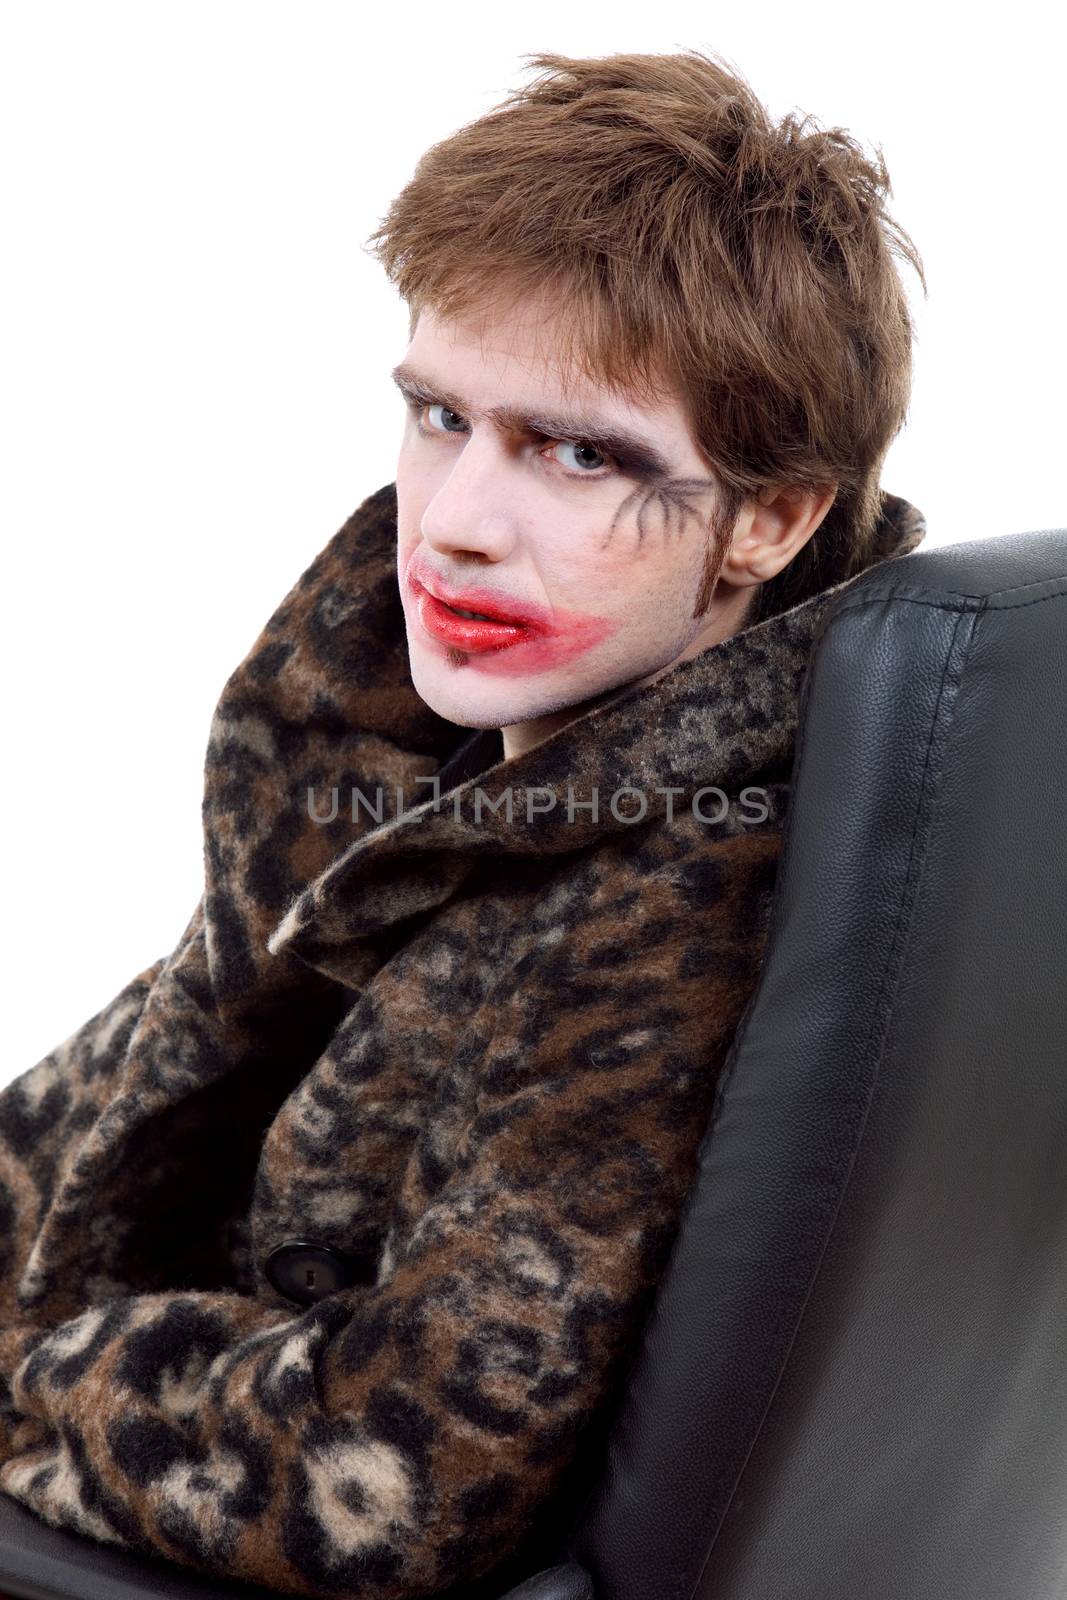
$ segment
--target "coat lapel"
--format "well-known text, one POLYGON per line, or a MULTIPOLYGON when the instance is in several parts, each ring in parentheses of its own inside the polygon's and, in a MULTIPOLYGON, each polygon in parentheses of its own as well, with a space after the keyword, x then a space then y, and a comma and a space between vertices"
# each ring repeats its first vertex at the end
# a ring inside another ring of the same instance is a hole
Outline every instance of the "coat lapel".
POLYGON ((836 588, 713 646, 657 679, 589 710, 519 757, 503 759, 437 798, 422 784, 390 821, 356 838, 307 886, 267 940, 272 953, 298 956, 316 970, 348 981, 365 943, 391 925, 443 905, 487 854, 500 859, 502 875, 510 855, 547 857, 587 849, 593 842, 694 803, 713 816, 716 802, 698 791, 717 787, 736 802, 741 786, 787 779, 792 756, 800 686, 817 630, 836 588))
POLYGON ((318 825, 307 815, 307 787, 383 786, 388 804, 397 784, 412 790, 417 775, 431 774, 466 732, 434 714, 417 695, 408 672, 405 626, 396 579, 396 488, 390 483, 367 498, 311 563, 282 601, 221 691, 211 722, 205 758, 203 796, 204 879, 202 893, 179 940, 155 973, 112 1084, 80 1141, 69 1141, 22 1285, 26 1303, 42 1310, 77 1294, 79 1282, 106 1280, 139 1199, 162 1179, 167 1144, 186 1103, 238 1069, 268 1072, 281 1057, 294 1078, 312 1066, 347 999, 336 982, 289 955, 268 953, 266 939, 295 896, 354 838, 350 820, 318 825))

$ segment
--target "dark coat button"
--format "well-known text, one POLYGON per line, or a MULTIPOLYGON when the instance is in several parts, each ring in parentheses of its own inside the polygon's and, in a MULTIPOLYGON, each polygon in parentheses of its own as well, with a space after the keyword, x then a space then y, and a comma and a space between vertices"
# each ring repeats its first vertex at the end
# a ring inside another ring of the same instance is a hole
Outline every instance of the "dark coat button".
POLYGON ((271 1251, 264 1265, 265 1276, 279 1293, 302 1305, 311 1304, 366 1277, 357 1259, 334 1247, 306 1240, 291 1240, 283 1243, 271 1251))

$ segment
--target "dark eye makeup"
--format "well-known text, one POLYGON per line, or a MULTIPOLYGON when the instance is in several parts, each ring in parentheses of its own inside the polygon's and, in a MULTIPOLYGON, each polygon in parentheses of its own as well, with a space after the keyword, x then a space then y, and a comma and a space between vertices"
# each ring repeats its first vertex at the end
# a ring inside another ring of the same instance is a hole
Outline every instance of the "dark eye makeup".
MULTIPOLYGON (((548 434, 529 429, 530 435, 552 444, 565 443, 580 448, 591 448, 604 459, 605 466, 640 484, 649 484, 659 481, 663 475, 659 469, 620 448, 611 448, 613 441, 587 437, 579 438, 548 434)), ((427 429, 421 420, 423 412, 431 405, 440 405, 451 414, 462 419, 462 415, 442 401, 430 398, 425 394, 413 394, 402 391, 406 406, 415 415, 419 432, 425 437, 441 437, 444 432, 462 433, 461 429, 427 429)), ((612 474, 610 470, 596 470, 585 472, 569 469, 557 462, 561 470, 570 479, 585 479, 599 483, 612 474)))

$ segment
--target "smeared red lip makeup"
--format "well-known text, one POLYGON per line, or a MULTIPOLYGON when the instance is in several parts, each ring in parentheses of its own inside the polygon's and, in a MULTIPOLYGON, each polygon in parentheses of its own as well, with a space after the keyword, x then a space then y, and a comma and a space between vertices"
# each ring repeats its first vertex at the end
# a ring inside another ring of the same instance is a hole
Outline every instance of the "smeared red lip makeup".
POLYGON ((451 592, 435 579, 436 594, 409 572, 407 580, 420 626, 430 638, 449 650, 470 657, 474 665, 499 675, 519 675, 551 669, 569 660, 606 638, 619 624, 613 619, 575 612, 563 612, 512 599, 493 590, 475 586, 466 587, 461 594, 451 592), (464 611, 479 613, 474 616, 463 616, 464 611))

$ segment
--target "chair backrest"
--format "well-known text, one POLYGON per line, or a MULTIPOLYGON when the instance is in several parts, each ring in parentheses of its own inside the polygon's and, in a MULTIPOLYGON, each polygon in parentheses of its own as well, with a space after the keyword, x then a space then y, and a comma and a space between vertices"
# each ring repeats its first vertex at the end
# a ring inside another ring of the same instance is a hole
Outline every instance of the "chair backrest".
POLYGON ((726 1064, 677 1240, 608 1438, 602 1473, 587 1500, 557 1580, 529 1593, 578 1595, 581 1566, 602 1600, 1051 1600, 1067 1593, 1067 541, 1065 529, 946 546, 880 564, 848 588, 826 625, 806 674, 794 778, 766 960, 726 1064))

